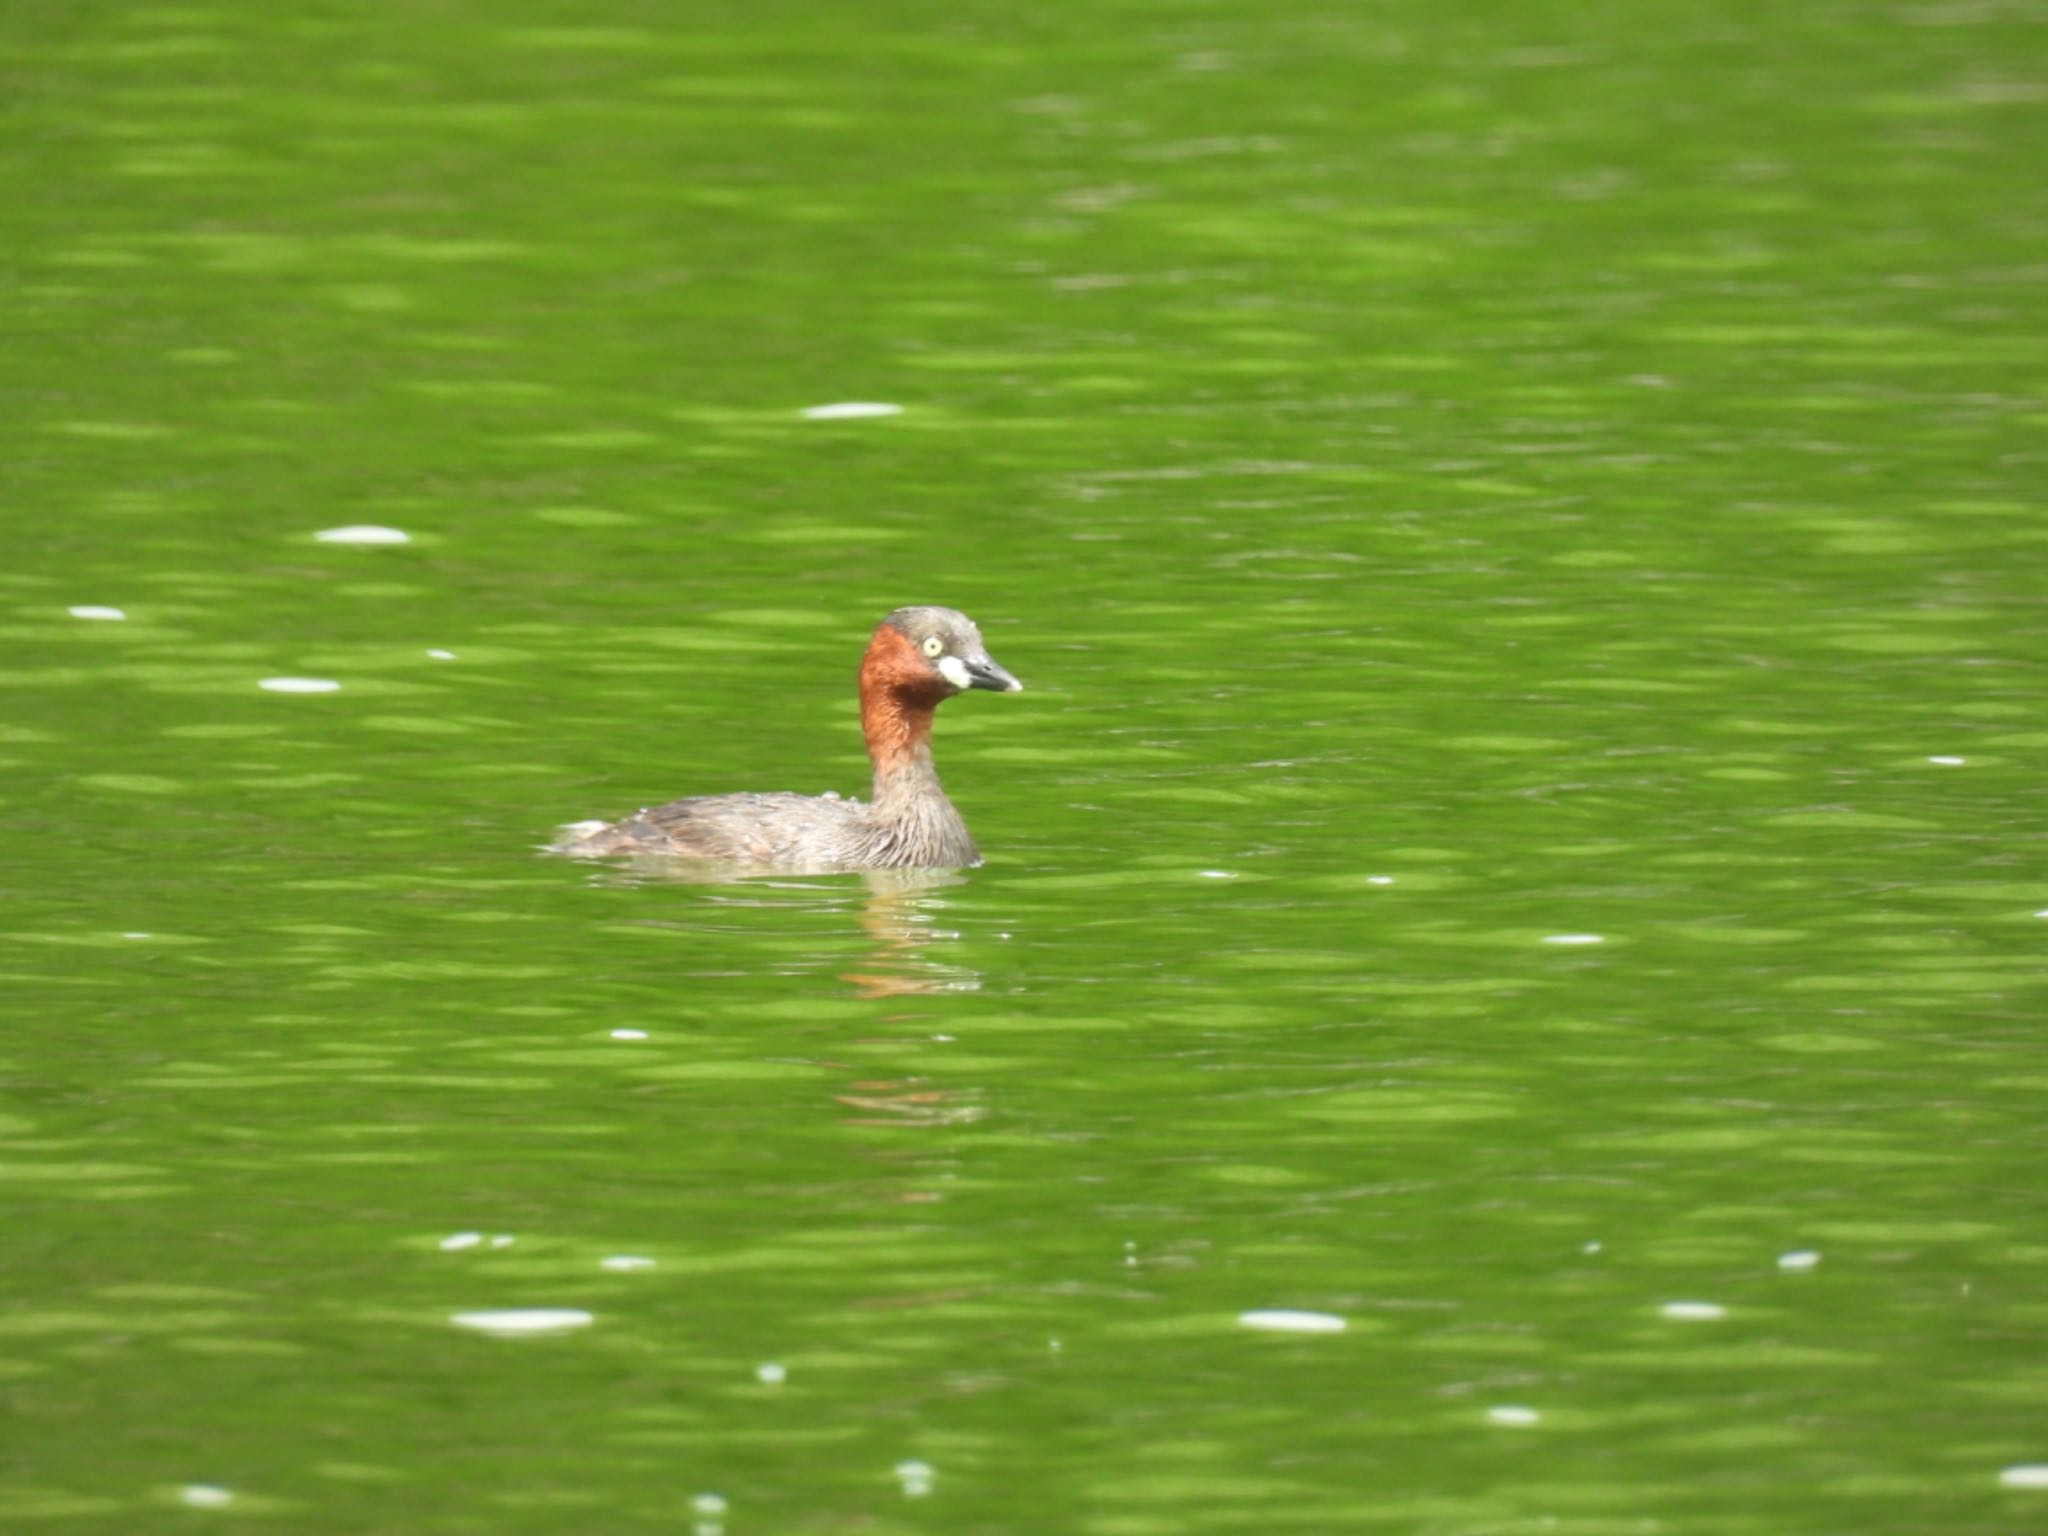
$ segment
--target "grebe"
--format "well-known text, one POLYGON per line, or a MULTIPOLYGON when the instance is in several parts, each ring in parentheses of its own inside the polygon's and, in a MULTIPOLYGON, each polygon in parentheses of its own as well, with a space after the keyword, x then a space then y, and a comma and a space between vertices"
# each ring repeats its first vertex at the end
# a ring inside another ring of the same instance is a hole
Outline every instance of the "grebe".
POLYGON ((578 857, 645 855, 678 857, 792 873, 872 869, 969 867, 982 862, 975 843, 939 783, 929 746, 934 713, 942 701, 968 689, 1021 692, 1022 684, 989 656, 976 625, 956 609, 913 605, 893 611, 874 629, 858 673, 862 729, 874 771, 870 802, 790 793, 743 793, 679 799, 612 822, 583 822, 566 827, 551 851, 578 857))

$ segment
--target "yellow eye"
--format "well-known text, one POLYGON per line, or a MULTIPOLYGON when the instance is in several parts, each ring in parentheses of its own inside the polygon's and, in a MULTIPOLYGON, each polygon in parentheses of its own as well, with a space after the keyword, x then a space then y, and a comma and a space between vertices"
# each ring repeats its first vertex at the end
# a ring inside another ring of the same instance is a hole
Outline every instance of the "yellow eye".
POLYGON ((945 648, 943 639, 936 635, 926 637, 922 644, 923 653, 928 657, 935 658, 941 655, 945 648))

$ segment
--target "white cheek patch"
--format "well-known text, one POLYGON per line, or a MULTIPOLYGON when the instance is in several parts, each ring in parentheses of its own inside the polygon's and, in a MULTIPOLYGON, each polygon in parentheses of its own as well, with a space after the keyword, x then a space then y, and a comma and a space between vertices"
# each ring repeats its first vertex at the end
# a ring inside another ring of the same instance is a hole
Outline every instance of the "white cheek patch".
POLYGON ((937 662, 937 669, 944 678, 955 687, 964 691, 971 686, 971 677, 965 664, 956 656, 946 655, 937 662))

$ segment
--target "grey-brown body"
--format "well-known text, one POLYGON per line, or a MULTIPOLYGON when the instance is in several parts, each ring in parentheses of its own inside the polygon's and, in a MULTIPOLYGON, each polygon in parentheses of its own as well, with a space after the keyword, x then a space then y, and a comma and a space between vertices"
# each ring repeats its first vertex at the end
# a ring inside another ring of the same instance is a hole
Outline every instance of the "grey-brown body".
POLYGON ((826 872, 861 868, 968 867, 982 862, 977 847, 927 761, 923 784, 908 783, 898 774, 869 801, 785 792, 739 793, 681 799, 584 831, 556 846, 559 851, 579 856, 662 855, 768 866, 784 872, 826 872))
POLYGON ((980 852, 939 782, 930 751, 931 714, 943 699, 972 687, 1015 692, 1022 686, 989 657, 972 622, 953 609, 922 607, 896 610, 878 626, 861 663, 860 684, 863 730, 875 772, 869 801, 779 792, 727 794, 676 800, 609 823, 583 823, 567 828, 552 850, 578 857, 665 856, 790 873, 899 868, 957 868, 980 864, 980 852))

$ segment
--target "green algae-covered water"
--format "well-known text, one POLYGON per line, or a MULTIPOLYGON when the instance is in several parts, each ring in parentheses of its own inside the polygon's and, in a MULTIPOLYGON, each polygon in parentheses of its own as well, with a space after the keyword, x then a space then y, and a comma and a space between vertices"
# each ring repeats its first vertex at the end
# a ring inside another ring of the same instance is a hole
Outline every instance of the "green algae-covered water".
POLYGON ((14 7, 4 26, 0 737, 0 1192, 0 1525, 10 1532, 797 1533, 2015 1533, 2048 1527, 2044 752, 2048 41, 2028 4, 1409 4, 554 4, 14 7), (988 865, 951 879, 688 882, 540 857, 551 826, 691 791, 862 788, 851 669, 869 626, 910 601, 963 607, 1029 691, 948 705, 937 752, 988 865))

